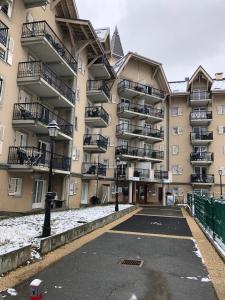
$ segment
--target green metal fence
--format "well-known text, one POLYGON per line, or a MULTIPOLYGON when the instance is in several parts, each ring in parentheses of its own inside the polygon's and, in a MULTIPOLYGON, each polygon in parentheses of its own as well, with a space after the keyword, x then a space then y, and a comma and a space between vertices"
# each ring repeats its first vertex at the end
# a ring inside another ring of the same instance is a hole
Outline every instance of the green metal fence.
POLYGON ((203 196, 196 194, 189 193, 187 196, 187 204, 189 209, 191 213, 199 222, 203 227, 210 235, 214 239, 225 245, 225 200, 217 200, 211 197, 203 196))

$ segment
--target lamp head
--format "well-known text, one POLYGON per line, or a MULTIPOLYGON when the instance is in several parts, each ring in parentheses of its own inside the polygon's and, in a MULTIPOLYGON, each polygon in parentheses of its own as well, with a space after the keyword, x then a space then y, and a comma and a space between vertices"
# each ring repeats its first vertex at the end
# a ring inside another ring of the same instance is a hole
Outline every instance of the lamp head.
POLYGON ((223 173, 223 170, 221 169, 219 169, 218 172, 221 177, 223 173))
POLYGON ((52 120, 48 125, 47 127, 49 132, 49 136, 52 137, 52 138, 57 137, 59 129, 60 129, 56 121, 54 120, 52 120))

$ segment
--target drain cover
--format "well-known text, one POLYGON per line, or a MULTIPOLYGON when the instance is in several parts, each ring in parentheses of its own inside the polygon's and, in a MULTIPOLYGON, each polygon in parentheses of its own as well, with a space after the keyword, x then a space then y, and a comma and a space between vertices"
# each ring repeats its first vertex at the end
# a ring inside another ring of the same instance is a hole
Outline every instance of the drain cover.
POLYGON ((144 260, 140 260, 139 258, 139 260, 131 259, 121 259, 120 262, 120 264, 124 265, 133 266, 142 267, 142 266, 144 262, 144 260))

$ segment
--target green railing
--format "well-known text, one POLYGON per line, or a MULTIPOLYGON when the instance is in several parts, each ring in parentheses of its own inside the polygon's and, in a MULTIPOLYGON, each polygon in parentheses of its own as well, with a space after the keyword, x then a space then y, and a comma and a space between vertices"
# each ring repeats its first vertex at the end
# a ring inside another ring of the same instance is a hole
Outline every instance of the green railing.
POLYGON ((225 200, 218 200, 208 196, 203 196, 196 194, 189 193, 187 196, 187 204, 190 212, 198 221, 211 237, 214 240, 219 243, 222 248, 225 249, 225 200))

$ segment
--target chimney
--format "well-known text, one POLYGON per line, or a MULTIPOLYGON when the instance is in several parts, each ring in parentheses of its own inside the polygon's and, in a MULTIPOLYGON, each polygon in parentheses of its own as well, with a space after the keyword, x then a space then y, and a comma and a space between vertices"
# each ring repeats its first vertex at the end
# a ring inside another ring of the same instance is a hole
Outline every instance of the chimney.
POLYGON ((223 72, 218 72, 220 73, 216 73, 215 76, 216 80, 222 80, 223 78, 223 72))
POLYGON ((189 82, 187 81, 189 81, 189 77, 185 77, 185 81, 189 82))

